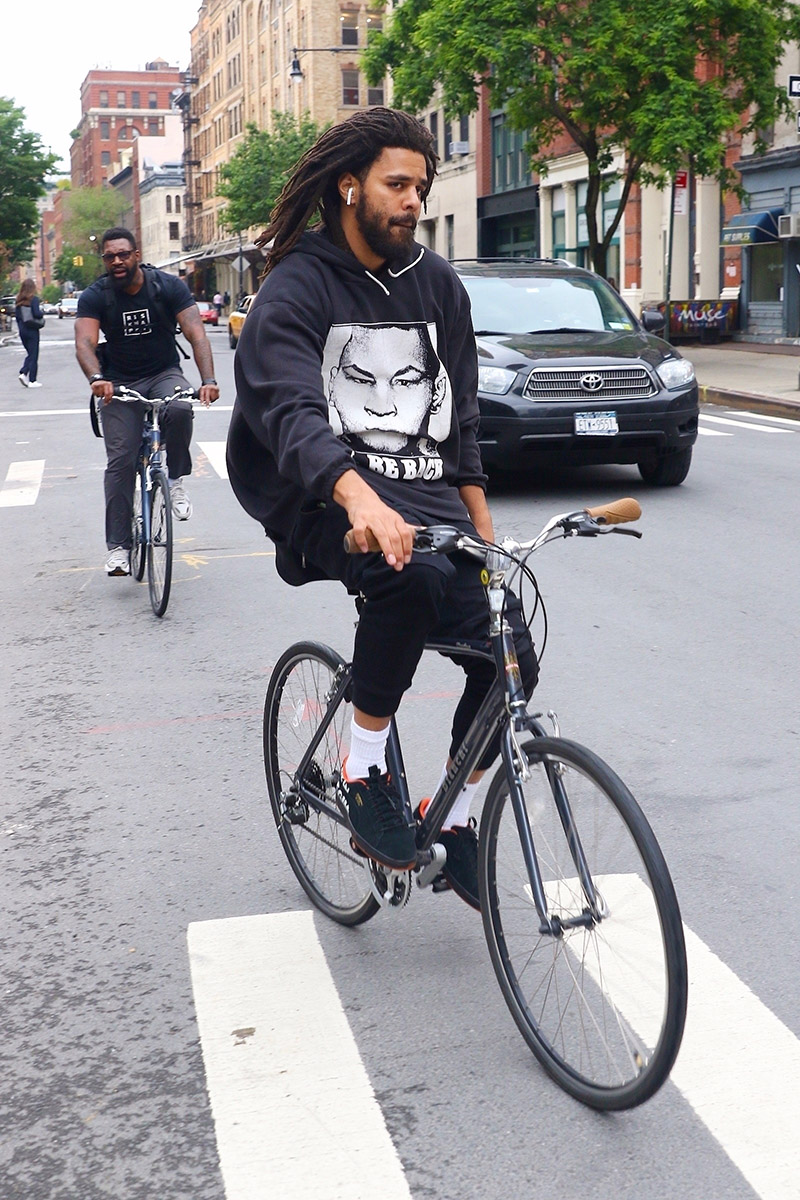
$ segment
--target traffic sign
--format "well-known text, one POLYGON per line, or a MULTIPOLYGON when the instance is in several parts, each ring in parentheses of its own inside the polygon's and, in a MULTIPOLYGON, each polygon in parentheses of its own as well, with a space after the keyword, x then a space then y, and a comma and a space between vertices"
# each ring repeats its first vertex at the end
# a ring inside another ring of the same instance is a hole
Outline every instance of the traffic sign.
POLYGON ((787 89, 789 97, 800 98, 800 75, 790 75, 788 78, 788 82, 787 89))

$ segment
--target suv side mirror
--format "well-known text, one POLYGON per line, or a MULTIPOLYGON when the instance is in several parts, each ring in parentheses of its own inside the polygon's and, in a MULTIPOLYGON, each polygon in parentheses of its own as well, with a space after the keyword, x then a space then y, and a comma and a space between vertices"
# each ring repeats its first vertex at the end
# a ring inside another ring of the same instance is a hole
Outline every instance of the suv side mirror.
POLYGON ((665 326, 665 316, 660 311, 653 309, 646 309, 641 312, 640 320, 643 326, 646 331, 655 333, 663 330, 665 326))

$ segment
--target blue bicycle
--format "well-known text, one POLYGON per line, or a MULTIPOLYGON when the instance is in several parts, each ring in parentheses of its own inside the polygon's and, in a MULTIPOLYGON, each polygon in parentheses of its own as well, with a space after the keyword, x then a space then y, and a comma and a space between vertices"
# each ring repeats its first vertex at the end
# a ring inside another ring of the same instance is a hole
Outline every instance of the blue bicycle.
POLYGON ((133 389, 120 385, 113 398, 128 403, 142 401, 147 407, 137 464, 132 521, 131 572, 134 579, 141 582, 147 565, 150 602, 155 616, 162 617, 166 611, 171 589, 173 551, 173 530, 170 491, 160 428, 160 416, 165 406, 175 399, 192 401, 198 397, 193 389, 178 390, 169 397, 148 399, 133 389))

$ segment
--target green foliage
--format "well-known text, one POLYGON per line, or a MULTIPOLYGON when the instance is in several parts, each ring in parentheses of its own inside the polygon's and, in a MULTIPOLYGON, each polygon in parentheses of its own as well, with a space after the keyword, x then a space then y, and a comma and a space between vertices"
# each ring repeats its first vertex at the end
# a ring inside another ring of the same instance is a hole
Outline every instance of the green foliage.
POLYGON ((74 244, 65 243, 61 253, 53 265, 53 275, 62 285, 69 281, 73 283, 76 290, 80 290, 88 286, 103 273, 102 263, 97 255, 85 249, 80 249, 74 244), (75 264, 75 258, 83 259, 82 264, 75 264))
POLYGON ((46 285, 42 288, 41 299, 47 303, 56 303, 62 294, 62 289, 57 283, 51 283, 46 285))
POLYGON ((417 113, 428 104, 438 81, 450 116, 476 110, 479 86, 485 83, 492 108, 505 108, 510 127, 527 133, 532 169, 546 173, 549 145, 566 131, 588 160, 587 224, 593 263, 600 272, 634 180, 664 186, 676 169, 686 167, 730 185, 733 179, 724 162, 724 136, 738 126, 757 134, 790 108, 785 91, 774 84, 786 44, 800 39, 800 9, 790 0, 673 0, 660 6, 640 0, 486 0, 407 0, 392 13, 386 32, 373 36, 361 62, 372 84, 392 71, 395 102, 417 113), (616 147, 625 151, 620 207, 603 239, 596 208, 616 147))
POLYGON ((8 98, 0 96, 0 274, 15 264, 25 262, 30 258, 39 220, 36 200, 45 193, 44 181, 58 161, 58 156, 44 151, 39 135, 24 129, 25 113, 8 98))
POLYGON ((260 130, 253 124, 248 124, 245 137, 229 162, 222 167, 218 194, 229 202, 220 215, 221 224, 231 232, 268 225, 271 211, 298 160, 329 126, 318 127, 306 112, 298 122, 292 113, 275 111, 273 115, 273 128, 271 132, 260 130))
POLYGON ((92 188, 71 188, 63 199, 63 234, 66 242, 80 248, 72 252, 86 256, 91 253, 99 253, 98 243, 90 238, 98 238, 108 228, 118 225, 129 203, 121 193, 112 188, 99 186, 92 188))

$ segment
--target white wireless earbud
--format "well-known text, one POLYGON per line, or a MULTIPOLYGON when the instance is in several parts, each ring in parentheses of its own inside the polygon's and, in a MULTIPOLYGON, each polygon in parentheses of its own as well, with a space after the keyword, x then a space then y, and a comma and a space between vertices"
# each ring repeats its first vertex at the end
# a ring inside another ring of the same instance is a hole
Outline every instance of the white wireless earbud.
POLYGON ((348 188, 346 199, 346 206, 352 206, 353 194, 354 190, 352 186, 348 188))

